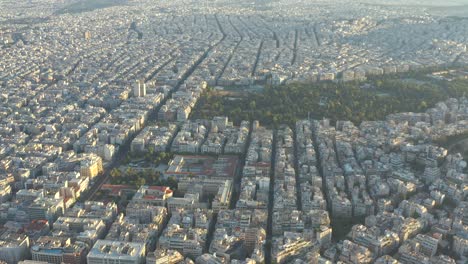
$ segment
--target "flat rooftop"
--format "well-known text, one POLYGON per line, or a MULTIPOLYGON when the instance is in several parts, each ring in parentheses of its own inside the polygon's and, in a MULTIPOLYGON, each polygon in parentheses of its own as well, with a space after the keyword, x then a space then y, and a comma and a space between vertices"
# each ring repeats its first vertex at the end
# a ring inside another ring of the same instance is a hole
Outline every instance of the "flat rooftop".
POLYGON ((211 178, 218 177, 231 178, 235 175, 239 161, 239 157, 232 155, 223 155, 216 157, 211 156, 195 155, 176 155, 172 161, 170 162, 169 167, 166 171, 166 175, 171 175, 186 176, 191 175, 194 177, 204 177, 211 178))

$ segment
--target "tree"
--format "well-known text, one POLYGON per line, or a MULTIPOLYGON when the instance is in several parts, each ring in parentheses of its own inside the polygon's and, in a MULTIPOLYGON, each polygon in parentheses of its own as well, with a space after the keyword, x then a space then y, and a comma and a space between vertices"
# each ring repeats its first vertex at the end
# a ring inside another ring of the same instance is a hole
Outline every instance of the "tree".
POLYGON ((149 156, 148 161, 150 157, 151 158, 154 154, 155 150, 153 146, 149 146, 148 148, 147 155, 149 156))
POLYGON ((379 80, 377 80, 376 83, 377 88, 381 88, 383 84, 383 81, 379 80))
POLYGON ((136 180, 136 184, 139 188, 140 187, 146 184, 146 182, 145 178, 141 177, 140 177, 136 180))
POLYGON ((256 102, 257 101, 253 100, 249 103, 249 106, 251 110, 255 110, 256 108, 256 102))
POLYGON ((427 107, 427 105, 426 101, 421 101, 421 103, 419 105, 419 109, 422 110, 426 109, 427 107))
POLYGON ((120 178, 121 176, 121 170, 117 168, 113 168, 110 173, 110 176, 113 178, 120 178))
POLYGON ((135 175, 136 174, 136 170, 134 168, 130 167, 129 166, 126 170, 126 175, 131 177, 135 175))
POLYGON ((157 172, 156 174, 154 174, 151 176, 152 184, 158 185, 155 183, 159 182, 159 175, 157 172))
POLYGON ((146 179, 148 179, 152 174, 152 170, 150 168, 147 168, 143 169, 141 174, 143 178, 144 177, 146 179))
POLYGON ((130 163, 131 159, 130 155, 128 153, 125 157, 124 161, 122 162, 126 164, 130 163))
POLYGON ((176 190, 178 185, 178 181, 173 177, 169 177, 166 182, 167 182, 168 188, 169 186, 172 190, 176 190))
POLYGON ((334 120, 351 120, 357 124, 365 120, 379 120, 384 119, 386 115, 397 112, 418 111, 424 110, 438 102, 450 97, 459 97, 468 92, 468 80, 455 80, 451 82, 420 82, 408 80, 401 81, 401 77, 416 76, 412 79, 426 78, 426 74, 417 75, 411 73, 400 76, 392 77, 370 77, 369 83, 378 88, 378 90, 366 90, 361 88, 361 83, 357 82, 343 84, 330 82, 326 83, 295 84, 276 87, 266 86, 262 92, 238 96, 237 100, 229 100, 219 94, 214 93, 210 94, 211 98, 202 97, 195 108, 192 117, 197 118, 205 117, 209 119, 214 116, 223 115, 227 116, 237 124, 242 120, 256 119, 268 126, 283 123, 293 124, 295 120, 306 118, 310 112, 313 119, 330 118, 334 120), (327 99, 323 104, 323 98, 327 99))

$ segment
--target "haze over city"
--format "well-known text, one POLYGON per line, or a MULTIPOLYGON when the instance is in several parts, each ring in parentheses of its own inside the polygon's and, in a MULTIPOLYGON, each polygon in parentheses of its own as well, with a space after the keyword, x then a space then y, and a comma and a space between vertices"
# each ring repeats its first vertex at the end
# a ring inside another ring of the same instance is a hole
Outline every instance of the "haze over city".
POLYGON ((0 0, 0 264, 205 264, 261 264, 265 263, 344 264, 465 264, 468 258, 468 97, 468 0, 59 0, 0 0))

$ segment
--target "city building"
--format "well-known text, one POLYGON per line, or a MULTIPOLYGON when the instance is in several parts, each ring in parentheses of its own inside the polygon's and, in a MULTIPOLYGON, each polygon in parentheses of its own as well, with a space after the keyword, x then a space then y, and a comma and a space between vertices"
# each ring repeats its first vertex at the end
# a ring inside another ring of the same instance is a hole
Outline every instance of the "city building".
POLYGON ((146 249, 145 244, 141 243, 125 242, 118 241, 98 240, 89 252, 87 256, 87 264, 119 264, 123 263, 134 264, 145 264, 145 259, 146 249))

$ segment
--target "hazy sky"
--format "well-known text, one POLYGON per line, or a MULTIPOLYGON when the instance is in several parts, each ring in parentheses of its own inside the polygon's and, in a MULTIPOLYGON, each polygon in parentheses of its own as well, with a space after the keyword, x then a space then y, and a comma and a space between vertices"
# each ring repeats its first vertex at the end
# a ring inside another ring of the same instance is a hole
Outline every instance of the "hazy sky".
POLYGON ((361 0, 362 2, 375 3, 383 4, 402 5, 411 5, 442 6, 453 6, 464 5, 468 5, 468 0, 361 0))

